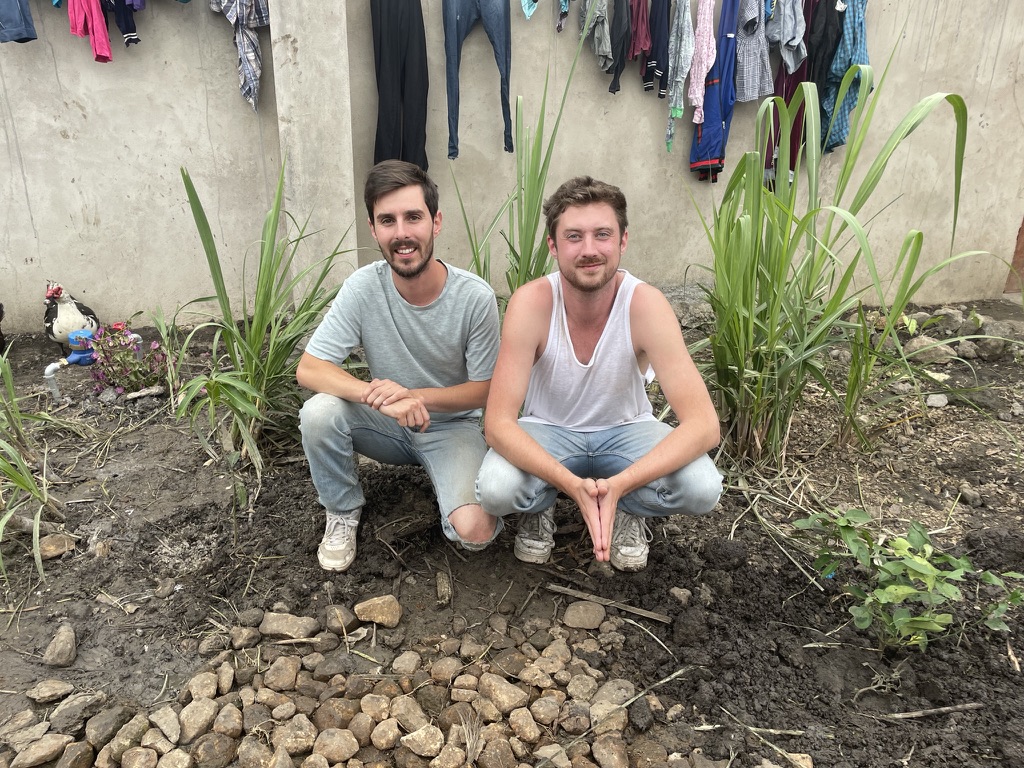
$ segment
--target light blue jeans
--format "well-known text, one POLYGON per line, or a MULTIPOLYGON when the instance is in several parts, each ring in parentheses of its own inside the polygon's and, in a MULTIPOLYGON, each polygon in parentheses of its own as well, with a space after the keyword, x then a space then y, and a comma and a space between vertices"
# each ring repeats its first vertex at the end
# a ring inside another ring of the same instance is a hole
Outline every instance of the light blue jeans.
MULTIPOLYGON (((645 455, 672 431, 672 427, 659 421, 646 421, 593 432, 577 432, 549 425, 520 421, 519 425, 550 454, 575 475, 585 478, 605 478, 615 475, 645 455)), ((660 517, 676 514, 701 515, 710 512, 716 505, 722 492, 722 476, 709 456, 703 455, 684 467, 627 494, 619 500, 619 508, 640 517, 660 517)), ((554 504, 558 490, 546 482, 517 468, 491 449, 483 460, 477 480, 477 496, 486 511, 495 516, 525 513, 538 513, 554 504)))
POLYGON ((396 421, 363 404, 353 403, 331 395, 319 393, 307 400, 300 412, 300 427, 303 446, 320 502, 330 514, 346 514, 362 508, 365 498, 358 478, 356 454, 361 454, 380 462, 395 465, 420 465, 424 467, 433 485, 437 497, 443 533, 450 541, 462 541, 448 519, 453 511, 467 504, 476 504, 474 480, 487 448, 477 420, 434 421, 424 433, 399 426, 396 421))

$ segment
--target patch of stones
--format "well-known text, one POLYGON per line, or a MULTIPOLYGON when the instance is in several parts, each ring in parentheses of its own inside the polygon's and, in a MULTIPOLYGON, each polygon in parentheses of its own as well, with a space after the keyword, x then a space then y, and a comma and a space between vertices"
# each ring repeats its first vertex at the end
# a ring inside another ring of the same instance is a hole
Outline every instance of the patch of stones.
MULTIPOLYGON (((625 768, 663 764, 678 768, 722 768, 727 761, 711 761, 697 749, 688 754, 672 754, 645 733, 658 721, 671 722, 682 718, 682 704, 666 710, 654 692, 637 692, 633 683, 600 671, 609 654, 623 647, 623 621, 595 602, 579 601, 567 606, 560 623, 533 619, 516 628, 499 612, 483 625, 469 627, 457 616, 450 634, 422 639, 409 650, 396 651, 404 639, 401 604, 387 594, 352 606, 331 605, 316 618, 256 609, 243 611, 228 632, 204 637, 197 651, 209 658, 176 697, 141 712, 110 701, 104 691, 83 691, 57 679, 42 681, 25 693, 35 703, 0 726, 0 768, 25 768, 54 765, 58 768, 225 768, 231 764, 247 768, 432 768, 546 766, 561 768, 625 768)), ((47 650, 48 664, 69 666, 75 659, 74 630, 61 626, 47 650)))

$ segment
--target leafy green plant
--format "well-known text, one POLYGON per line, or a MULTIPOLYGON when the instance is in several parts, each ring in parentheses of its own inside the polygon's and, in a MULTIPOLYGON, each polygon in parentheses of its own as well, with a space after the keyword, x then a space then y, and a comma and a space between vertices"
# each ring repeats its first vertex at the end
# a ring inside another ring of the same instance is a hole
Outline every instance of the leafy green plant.
POLYGON ((898 317, 925 279, 965 254, 951 257, 914 279, 923 235, 912 229, 905 238, 901 257, 890 280, 879 274, 865 227, 858 218, 880 183, 891 157, 910 133, 944 100, 952 106, 956 123, 952 230, 955 237, 966 132, 966 107, 960 95, 938 93, 921 100, 901 120, 863 175, 860 160, 886 76, 875 86, 873 69, 860 65, 846 73, 837 98, 841 101, 858 77, 858 104, 851 116, 851 132, 829 203, 820 187, 821 155, 818 95, 813 84, 804 82, 788 105, 780 98, 765 100, 758 112, 756 147, 766 147, 768 135, 774 135, 779 150, 777 168, 790 168, 790 135, 800 130, 805 140, 793 162, 794 174, 779 173, 771 186, 764 183, 762 151, 747 152, 739 160, 709 221, 700 213, 713 252, 712 285, 704 290, 715 314, 715 326, 708 342, 712 356, 712 391, 725 424, 724 432, 732 457, 756 463, 783 464, 793 415, 808 383, 815 380, 844 406, 844 420, 851 425, 875 370, 875 351, 862 346, 841 397, 823 370, 829 348, 848 343, 856 336, 856 325, 846 319, 856 307, 864 291, 871 290, 885 317, 898 317), (862 265, 872 281, 865 289, 857 289, 853 276, 862 265), (891 310, 888 293, 894 280, 899 287, 891 310), (856 175, 862 179, 849 200, 848 192, 856 175), (802 126, 796 121, 801 106, 805 109, 802 126))
POLYGON ((158 341, 153 341, 143 349, 141 338, 131 330, 129 321, 112 323, 109 327, 101 327, 93 337, 91 345, 96 360, 90 370, 99 391, 112 386, 118 393, 133 392, 158 384, 166 378, 168 367, 168 357, 164 347, 158 341))
MULTIPOLYGON (((189 417, 195 431, 211 456, 216 456, 215 440, 232 461, 250 462, 260 478, 264 465, 262 448, 280 436, 293 434, 301 397, 295 378, 298 345, 313 331, 326 307, 335 296, 338 288, 326 286, 337 257, 343 253, 338 244, 328 256, 296 272, 295 259, 300 244, 309 234, 285 212, 297 234, 278 238, 283 202, 284 169, 282 165, 272 206, 265 218, 259 248, 255 288, 250 297, 243 273, 242 310, 232 307, 212 231, 194 184, 184 167, 181 172, 196 226, 204 248, 216 295, 189 303, 217 301, 221 318, 193 329, 184 340, 179 357, 183 361, 200 331, 213 332, 210 370, 183 381, 177 394, 177 414, 189 417)), ((179 363, 172 375, 178 378, 183 370, 179 363)))
POLYGON ((866 511, 855 509, 841 514, 820 512, 794 522, 795 527, 814 536, 818 543, 818 555, 813 566, 825 577, 841 579, 842 589, 852 600, 849 611, 857 628, 874 632, 881 652, 891 648, 916 648, 924 651, 931 640, 949 632, 955 619, 949 608, 965 599, 961 587, 968 577, 977 578, 980 583, 1003 588, 1001 598, 983 608, 984 623, 989 629, 1009 631, 1003 617, 1023 601, 1020 590, 1007 587, 1005 579, 1020 579, 1024 576, 1013 571, 998 575, 988 571, 976 572, 969 559, 942 552, 935 547, 924 526, 915 521, 904 536, 891 536, 875 531, 874 521, 866 511))

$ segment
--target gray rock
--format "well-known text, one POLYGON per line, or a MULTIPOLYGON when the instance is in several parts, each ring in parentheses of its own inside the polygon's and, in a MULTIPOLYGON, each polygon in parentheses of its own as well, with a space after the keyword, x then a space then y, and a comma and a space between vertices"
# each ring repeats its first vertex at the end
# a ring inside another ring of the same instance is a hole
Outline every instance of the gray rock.
MULTIPOLYGON (((161 757, 157 764, 157 768, 192 768, 193 762, 190 754, 181 749, 174 749, 161 757)), ((251 765, 246 768, 253 768, 251 765)))
POLYGON ((546 658, 555 659, 559 661, 564 665, 569 663, 572 658, 572 653, 569 649, 565 640, 561 638, 556 638, 541 651, 541 657, 546 658))
POLYGON ((198 768, 226 768, 235 758, 237 751, 238 743, 235 739, 220 733, 207 733, 197 739, 191 752, 193 760, 198 768))
POLYGON ((607 701, 602 701, 591 704, 589 713, 594 735, 612 732, 622 733, 628 724, 628 715, 626 709, 620 705, 607 701))
POLYGON ((581 701, 590 702, 598 689, 598 684, 596 680, 590 676, 585 674, 577 674, 572 676, 567 686, 566 691, 570 697, 581 701))
POLYGON ((240 768, 263 768, 269 764, 273 756, 273 752, 261 739, 253 735, 247 735, 241 740, 236 755, 240 768))
POLYGON ((555 683, 551 676, 544 671, 535 663, 531 663, 525 667, 519 674, 520 681, 532 686, 543 689, 553 688, 555 683))
POLYGON ((973 508, 982 507, 983 501, 981 494, 970 485, 967 481, 962 481, 959 486, 960 501, 973 508))
POLYGON ((154 750, 138 746, 127 749, 120 760, 121 768, 156 768, 159 760, 159 756, 154 750))
POLYGON ((221 709, 214 721, 212 728, 215 733, 221 734, 230 738, 239 738, 242 734, 244 730, 244 719, 241 710, 236 706, 232 704, 228 704, 221 709))
POLYGON ((463 668, 463 664, 459 659, 452 657, 443 657, 433 662, 430 668, 431 679, 444 685, 448 685, 451 681, 463 668))
POLYGON ((316 619, 311 617, 300 617, 285 613, 267 612, 263 617, 259 630, 263 636, 274 638, 291 639, 300 639, 309 638, 320 631, 321 627, 316 619))
POLYGON ((1015 336, 1015 330, 1012 325, 1004 321, 992 321, 986 323, 984 329, 985 337, 975 340, 980 358, 987 362, 996 361, 1011 353, 1015 336))
POLYGON ((436 685, 424 685, 417 688, 414 695, 416 700, 428 715, 435 716, 441 712, 448 703, 448 694, 447 689, 436 685))
POLYGON ((161 731, 168 740, 175 744, 179 743, 181 728, 178 713, 168 705, 167 705, 149 715, 149 721, 161 731))
POLYGON ((65 748, 59 760, 57 761, 56 768, 92 768, 94 757, 94 751, 91 745, 86 742, 79 741, 68 744, 65 748))
POLYGON ((220 710, 219 704, 210 699, 196 699, 183 708, 179 715, 180 733, 178 744, 183 745, 189 744, 199 736, 209 731, 220 710))
POLYGON ((283 747, 289 755, 303 754, 312 750, 318 734, 316 728, 306 715, 298 714, 285 725, 274 728, 271 737, 271 742, 276 749, 283 747))
POLYGON ((460 747, 450 743, 442 747, 441 752, 429 764, 430 768, 460 768, 466 761, 466 752, 460 747))
POLYGON ((398 721, 403 730, 410 733, 428 724, 430 720, 425 713, 416 699, 411 696, 404 695, 393 699, 390 703, 390 715, 398 721))
POLYGON ((468 632, 462 636, 459 651, 459 656, 464 660, 468 662, 476 661, 482 658, 488 652, 488 646, 483 643, 472 634, 468 632))
POLYGON ((357 616, 348 607, 341 605, 329 605, 325 610, 324 622, 326 629, 337 635, 343 636, 347 633, 353 631, 359 627, 361 623, 357 616))
POLYGON ((263 609, 259 608, 250 608, 242 611, 237 614, 237 620, 238 624, 244 627, 257 627, 262 623, 265 613, 263 609))
POLYGON ((426 725, 401 738, 401 744, 419 756, 432 758, 438 756, 444 744, 444 735, 438 727, 433 725, 426 725))
POLYGON ((8 735, 25 728, 40 723, 40 716, 33 709, 25 709, 13 715, 0 725, 0 740, 5 740, 8 735))
POLYGON ((316 727, 321 730, 346 728, 354 715, 360 711, 358 700, 332 698, 321 703, 312 716, 312 720, 316 727))
POLYGON ((642 697, 630 705, 628 709, 628 720, 630 725, 639 732, 645 732, 651 728, 654 722, 654 715, 650 704, 650 700, 646 697, 642 697))
POLYGON ((932 323, 928 328, 944 336, 949 336, 957 333, 964 323, 964 315, 960 310, 950 307, 942 307, 934 312, 931 316, 932 323))
POLYGON ((139 746, 156 751, 158 755, 163 755, 174 749, 174 745, 166 737, 158 727, 150 727, 142 737, 139 746))
POLYGON ((17 752, 21 752, 30 745, 38 741, 50 731, 50 723, 44 721, 13 732, 5 737, 5 741, 17 752))
POLYGON ((194 699, 204 698, 211 699, 217 697, 218 685, 217 674, 213 672, 202 672, 192 677, 187 686, 188 689, 194 699))
POLYGON ((294 768, 294 764, 286 748, 283 746, 276 747, 270 761, 265 768, 294 768))
POLYGON ((596 739, 592 746, 592 755, 600 768, 628 768, 629 764, 626 745, 621 736, 610 734, 604 734, 596 739))
POLYGON ((300 768, 330 768, 330 763, 325 756, 314 753, 305 758, 301 763, 300 768))
POLYGON ((622 679, 612 679, 603 684, 592 699, 592 703, 606 701, 620 705, 624 704, 636 694, 635 687, 632 682, 622 679))
POLYGON ((486 744, 477 761, 478 768, 516 768, 517 762, 508 739, 494 739, 486 744))
POLYGON ((393 748, 398 744, 402 734, 402 730, 396 718, 387 718, 376 725, 370 735, 370 740, 374 747, 380 750, 389 750, 393 748))
POLYGON ((37 740, 20 751, 11 763, 11 768, 31 768, 55 760, 61 756, 66 746, 75 740, 70 736, 58 733, 50 733, 37 740))
POLYGON ((586 732, 591 726, 590 707, 587 703, 573 700, 569 700, 562 705, 559 716, 559 724, 563 731, 571 735, 580 735, 586 732))
POLYGON ((264 685, 276 691, 289 691, 294 690, 298 673, 301 667, 301 658, 294 656, 283 656, 276 659, 267 670, 264 675, 264 685))
POLYGON ((354 612, 358 619, 364 622, 372 622, 388 628, 397 627, 402 617, 402 608, 397 599, 392 595, 384 595, 359 602, 354 607, 354 612))
POLYGON ((230 648, 237 650, 255 647, 260 641, 262 636, 258 629, 251 627, 234 626, 230 629, 229 634, 230 648))
POLYGON ((140 745, 142 737, 148 730, 150 726, 147 715, 143 713, 138 713, 120 728, 108 745, 111 757, 116 762, 120 761, 125 752, 131 748, 140 745))
POLYGON ((509 715, 509 726, 518 738, 524 742, 530 744, 534 744, 540 739, 541 731, 529 709, 522 707, 512 711, 509 715))
POLYGON ((949 401, 947 395, 940 393, 934 393, 926 396, 925 404, 927 407, 936 409, 946 407, 949 401))
POLYGON ((230 647, 230 636, 223 634, 218 633, 206 636, 199 642, 198 651, 200 655, 205 657, 214 656, 230 647))
POLYGON ((132 718, 133 714, 131 710, 121 705, 116 705, 100 712, 89 719, 86 724, 85 733, 87 741, 97 750, 109 743, 123 726, 132 718))
POLYGON ((64 681, 54 679, 50 679, 39 682, 25 693, 26 697, 38 704, 47 704, 64 698, 74 691, 74 686, 64 681))
POLYGON ((558 744, 550 744, 537 748, 533 754, 539 761, 546 760, 557 768, 571 768, 572 764, 563 747, 558 744))
POLYGON ((532 703, 529 708, 536 722, 546 726, 551 725, 559 715, 560 708, 560 704, 554 697, 548 696, 542 696, 532 703))
POLYGON ((563 615, 563 622, 566 626, 574 628, 592 630, 598 629, 606 616, 606 610, 603 605, 587 600, 581 600, 570 603, 566 608, 563 615))
POLYGON ((956 349, 957 354, 961 359, 970 360, 977 359, 979 356, 979 352, 977 344, 970 340, 963 340, 957 344, 956 349))
POLYGON ((392 664, 392 670, 395 674, 404 675, 411 675, 418 671, 422 663, 422 658, 419 653, 410 650, 402 653, 396 657, 392 664))
POLYGON ((352 733, 360 747, 368 746, 371 742, 372 733, 377 724, 370 716, 361 712, 355 715, 349 723, 348 730, 352 733))
POLYGON ((678 587, 672 587, 669 591, 670 595, 678 601, 684 607, 688 605, 693 593, 688 589, 676 586, 678 587))
POLYGON ((74 628, 69 624, 62 624, 58 628, 53 638, 44 653, 42 661, 48 666, 59 667, 68 667, 75 661, 77 654, 77 643, 74 628))
POLYGON ((529 694, 501 677, 492 673, 484 673, 480 679, 478 689, 481 695, 487 697, 502 714, 507 714, 514 709, 526 706, 529 702, 529 694))
POLYGON ((949 345, 943 344, 931 336, 922 335, 911 338, 904 346, 904 354, 915 362, 921 364, 946 364, 956 358, 954 350, 949 345))

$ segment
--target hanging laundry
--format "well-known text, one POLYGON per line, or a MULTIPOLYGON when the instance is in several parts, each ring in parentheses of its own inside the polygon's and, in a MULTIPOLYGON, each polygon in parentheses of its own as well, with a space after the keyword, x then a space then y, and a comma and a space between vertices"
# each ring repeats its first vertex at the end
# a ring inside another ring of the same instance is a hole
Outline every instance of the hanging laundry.
POLYGON ((682 117, 685 106, 684 90, 686 77, 689 72, 693 56, 695 36, 690 7, 690 0, 677 0, 675 14, 670 32, 668 85, 669 115, 666 131, 666 149, 671 152, 675 130, 675 119, 682 117))
POLYGON ((651 48, 651 36, 649 16, 648 0, 630 0, 631 8, 631 27, 632 31, 630 47, 628 57, 631 61, 647 55, 651 48))
POLYGON ((690 73, 690 85, 688 91, 690 102, 694 107, 693 122, 699 124, 704 122, 704 114, 705 80, 716 58, 716 46, 713 28, 713 21, 715 0, 699 0, 697 21, 695 35, 694 53, 690 73))
POLYGON ((843 20, 847 6, 844 0, 824 0, 817 4, 811 20, 811 26, 807 41, 808 53, 808 62, 807 79, 816 84, 819 101, 825 90, 828 75, 843 33, 843 20))
MULTIPOLYGON (((810 57, 805 57, 792 72, 788 72, 786 66, 780 66, 774 82, 774 95, 783 99, 786 104, 790 104, 800 85, 808 79, 810 57)), ((777 114, 774 121, 774 133, 767 137, 767 143, 764 152, 766 169, 765 174, 766 183, 772 183, 781 169, 777 168, 778 160, 777 138, 779 131, 779 122, 777 114)), ((803 122, 804 108, 802 104, 795 116, 790 137, 788 171, 792 175, 798 154, 803 143, 803 122)), ((804 49, 808 51, 811 29, 811 21, 819 4, 819 0, 803 0, 803 39, 804 49)))
POLYGON ((99 0, 68 0, 68 13, 71 33, 76 36, 89 38, 95 61, 103 63, 112 61, 112 54, 105 16, 99 0))
POLYGON ((457 158, 459 153, 458 131, 459 115, 459 75, 463 42, 477 22, 481 21, 493 48, 500 79, 500 95, 504 126, 504 148, 506 152, 513 152, 513 145, 509 96, 509 79, 511 67, 511 16, 509 0, 443 0, 442 10, 445 39, 449 140, 448 151, 449 160, 457 158))
POLYGON ((0 0, 0 43, 7 42, 16 42, 23 43, 38 39, 27 0, 0 0))
POLYGON ((649 91, 654 90, 654 80, 658 78, 658 98, 665 98, 667 94, 670 19, 669 15, 670 0, 652 0, 649 13, 651 38, 651 48, 647 60, 641 68, 641 74, 644 90, 649 91))
POLYGON ((529 20, 532 16, 538 4, 537 0, 522 0, 522 6, 525 17, 529 20))
POLYGON ((239 56, 238 63, 240 90, 244 98, 249 102, 253 109, 257 112, 260 79, 262 72, 262 58, 256 28, 268 26, 270 22, 268 0, 210 0, 210 10, 223 13, 234 28, 234 40, 239 56))
POLYGON ((821 99, 822 119, 822 143, 825 151, 830 151, 836 147, 845 144, 850 130, 850 114, 857 104, 860 75, 855 77, 841 104, 836 105, 840 84, 848 69, 855 65, 869 65, 865 16, 867 0, 847 0, 848 4, 844 18, 842 36, 835 54, 821 99))
POLYGON ((426 172, 428 166, 426 150, 426 132, 428 77, 425 32, 420 0, 370 0, 370 9, 378 100, 378 111, 374 155, 374 164, 389 159, 400 159, 416 164, 426 172))
POLYGON ((718 173, 724 168, 726 144, 728 140, 735 100, 736 34, 740 0, 723 0, 718 30, 716 59, 705 80, 704 123, 695 127, 690 156, 690 170, 697 173, 699 180, 717 182, 718 173))
POLYGON ((802 6, 802 0, 772 0, 776 3, 772 17, 766 21, 765 32, 770 47, 779 50, 782 63, 788 73, 792 74, 803 62, 807 55, 807 49, 805 41, 806 24, 802 6))
POLYGON ((609 88, 609 93, 617 93, 620 89, 620 78, 627 61, 632 36, 631 21, 628 4, 628 0, 615 0, 611 30, 611 49, 614 63, 605 71, 614 76, 609 88))
MULTIPOLYGON (((145 9, 145 0, 127 0, 128 7, 135 11, 140 11, 145 9)), ((182 0, 186 2, 189 0, 182 0)))
POLYGON ((102 0, 102 5, 104 12, 104 22, 107 23, 106 12, 110 11, 114 13, 115 22, 122 35, 126 48, 133 44, 137 44, 140 42, 134 20, 134 12, 130 4, 124 0, 102 0))
POLYGON ((556 26, 556 32, 561 33, 564 28, 564 23, 568 16, 570 0, 561 0, 559 16, 556 26))
POLYGON ((768 44, 765 34, 765 8, 763 0, 741 0, 736 39, 736 100, 741 102, 752 101, 771 94, 773 90, 772 75, 768 52, 768 44))
POLYGON ((609 23, 607 12, 607 0, 580 0, 580 33, 583 38, 592 37, 593 50, 598 59, 598 65, 603 71, 607 71, 613 64, 609 23), (587 24, 588 14, 590 18, 587 24))

